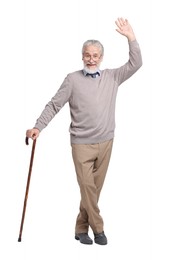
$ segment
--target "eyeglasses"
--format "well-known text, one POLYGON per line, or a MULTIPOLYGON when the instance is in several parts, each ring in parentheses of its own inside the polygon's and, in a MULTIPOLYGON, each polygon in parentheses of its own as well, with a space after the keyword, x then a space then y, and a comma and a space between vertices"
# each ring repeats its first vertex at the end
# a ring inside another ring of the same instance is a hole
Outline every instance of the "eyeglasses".
POLYGON ((96 54, 95 54, 91 56, 90 54, 85 54, 84 53, 83 58, 87 61, 91 59, 95 61, 98 61, 99 60, 101 56, 100 56, 96 54))

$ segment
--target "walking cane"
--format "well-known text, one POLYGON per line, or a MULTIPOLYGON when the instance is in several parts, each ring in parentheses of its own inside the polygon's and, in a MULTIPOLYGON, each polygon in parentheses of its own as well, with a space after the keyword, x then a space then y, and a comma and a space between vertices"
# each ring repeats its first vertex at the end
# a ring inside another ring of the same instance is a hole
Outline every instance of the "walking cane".
MULTIPOLYGON (((24 201, 23 209, 21 222, 19 235, 18 242, 21 242, 23 227, 25 215, 27 202, 29 189, 30 182, 32 170, 33 161, 34 157, 34 153, 36 144, 36 138, 33 142, 31 154, 30 163, 28 177, 26 187, 26 189, 24 201)), ((26 137, 25 141, 27 146, 29 144, 28 137, 26 137)))

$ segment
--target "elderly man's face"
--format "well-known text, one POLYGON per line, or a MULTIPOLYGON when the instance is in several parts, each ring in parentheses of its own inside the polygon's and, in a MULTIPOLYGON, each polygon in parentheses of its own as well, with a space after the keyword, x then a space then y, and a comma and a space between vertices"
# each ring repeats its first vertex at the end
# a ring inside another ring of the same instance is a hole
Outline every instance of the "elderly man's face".
POLYGON ((99 67, 103 57, 101 56, 101 52, 100 48, 94 45, 89 45, 85 47, 84 50, 82 59, 84 63, 85 68, 87 68, 92 71, 96 71, 99 67))

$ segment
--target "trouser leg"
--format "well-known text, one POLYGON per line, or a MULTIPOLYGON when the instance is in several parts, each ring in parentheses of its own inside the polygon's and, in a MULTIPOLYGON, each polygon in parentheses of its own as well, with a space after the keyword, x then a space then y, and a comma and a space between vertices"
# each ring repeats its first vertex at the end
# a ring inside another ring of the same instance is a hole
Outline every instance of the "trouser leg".
POLYGON ((81 198, 80 207, 80 211, 77 218, 76 225, 75 230, 76 228, 76 233, 81 233, 88 232, 89 225, 90 225, 94 233, 99 233, 103 231, 103 220, 100 215, 100 211, 98 205, 98 201, 100 194, 104 181, 106 174, 110 158, 112 147, 113 140, 99 144, 87 145, 82 145, 72 144, 72 153, 76 171, 77 175, 77 179, 80 187, 81 198))
POLYGON ((96 161, 95 162, 93 173, 94 173, 94 181, 96 186, 97 192, 97 202, 98 202, 101 190, 103 186, 106 175, 108 168, 110 160, 112 149, 113 144, 113 140, 111 140, 108 142, 100 143, 99 146, 99 156, 98 156, 96 161))

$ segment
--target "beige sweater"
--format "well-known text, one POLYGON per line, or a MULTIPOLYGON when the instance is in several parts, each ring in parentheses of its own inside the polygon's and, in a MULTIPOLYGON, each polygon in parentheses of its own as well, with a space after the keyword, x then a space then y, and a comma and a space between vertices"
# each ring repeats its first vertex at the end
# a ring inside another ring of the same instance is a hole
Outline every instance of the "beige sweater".
POLYGON ((84 75, 82 70, 71 73, 67 75, 58 91, 45 107, 42 113, 38 119, 34 127, 40 130, 43 130, 64 105, 67 102, 69 102, 71 117, 70 131, 71 143, 83 144, 100 143, 111 139, 114 137, 115 123, 115 109, 116 97, 118 86, 133 75, 142 65, 142 61, 140 49, 137 40, 129 42, 129 61, 120 67, 115 69, 106 69, 100 71, 101 75, 96 78, 84 75))

